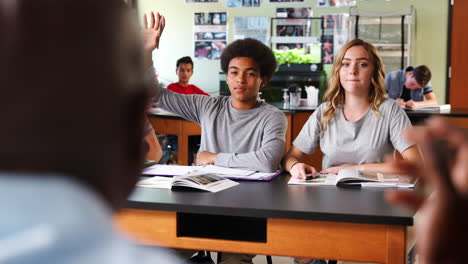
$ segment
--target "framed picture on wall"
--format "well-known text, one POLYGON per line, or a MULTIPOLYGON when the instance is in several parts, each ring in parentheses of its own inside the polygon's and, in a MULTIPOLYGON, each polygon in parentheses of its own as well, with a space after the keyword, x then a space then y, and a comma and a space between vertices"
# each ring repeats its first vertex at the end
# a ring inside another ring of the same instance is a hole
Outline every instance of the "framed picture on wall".
POLYGON ((270 3, 276 3, 291 2, 304 2, 304 0, 269 0, 270 3))
POLYGON ((236 7, 240 8, 241 7, 260 7, 260 0, 226 0, 226 6, 230 8, 234 8, 236 7))
POLYGON ((356 0, 317 0, 317 7, 337 7, 352 6, 356 6, 356 0))
POLYGON ((219 59, 222 52, 226 46, 227 42, 227 12, 194 12, 194 56, 196 59, 215 60, 219 59))
POLYGON ((312 17, 312 9, 307 7, 305 8, 291 8, 287 7, 289 8, 276 8, 276 17, 279 18, 305 18, 312 17))
POLYGON ((213 3, 218 2, 218 0, 186 0, 186 3, 213 3))
POLYGON ((267 40, 269 35, 270 21, 270 17, 234 17, 234 40, 247 38, 251 38, 256 39, 260 41, 266 45, 268 45, 267 40))

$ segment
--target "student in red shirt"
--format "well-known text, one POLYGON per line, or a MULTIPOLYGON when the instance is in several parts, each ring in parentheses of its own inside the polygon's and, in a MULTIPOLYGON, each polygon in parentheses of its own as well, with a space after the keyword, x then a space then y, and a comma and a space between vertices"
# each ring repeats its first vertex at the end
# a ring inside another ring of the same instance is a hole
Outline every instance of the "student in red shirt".
POLYGON ((188 83, 190 79, 193 74, 193 62, 190 56, 186 56, 181 58, 177 61, 176 68, 176 74, 178 75, 179 81, 171 84, 166 88, 174 92, 182 94, 200 94, 210 96, 208 94, 196 86, 188 83))

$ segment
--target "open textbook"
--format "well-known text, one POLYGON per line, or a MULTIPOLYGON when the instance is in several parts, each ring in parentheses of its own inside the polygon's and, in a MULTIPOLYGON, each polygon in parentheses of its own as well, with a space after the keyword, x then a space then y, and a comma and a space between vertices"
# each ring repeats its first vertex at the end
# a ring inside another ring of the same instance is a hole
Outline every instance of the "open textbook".
POLYGON ((410 176, 376 173, 364 173, 356 169, 342 169, 336 174, 325 174, 317 173, 316 177, 303 180, 304 179, 291 178, 287 184, 312 185, 333 185, 354 187, 352 186, 361 187, 389 187, 410 188, 414 188, 417 179, 410 176))
POLYGON ((269 181, 282 173, 279 171, 272 173, 258 172, 250 170, 235 169, 217 166, 216 165, 196 166, 165 165, 160 165, 158 164, 144 169, 142 174, 146 176, 178 176, 187 174, 196 171, 200 172, 211 173, 222 176, 226 178, 240 180, 248 180, 265 181, 269 181))
POLYGON ((173 189, 178 187, 187 188, 191 188, 198 189, 211 192, 217 192, 234 186, 240 184, 236 182, 225 178, 217 174, 194 171, 193 172, 182 176, 166 177, 157 176, 139 181, 136 185, 140 187, 156 188, 173 189))

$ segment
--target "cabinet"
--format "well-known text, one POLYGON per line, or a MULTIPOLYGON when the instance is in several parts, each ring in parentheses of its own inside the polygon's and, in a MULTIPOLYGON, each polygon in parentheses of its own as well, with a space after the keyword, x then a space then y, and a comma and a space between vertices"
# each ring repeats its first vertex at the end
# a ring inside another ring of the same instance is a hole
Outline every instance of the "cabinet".
POLYGON ((349 39, 360 38, 373 44, 379 52, 383 60, 386 72, 402 69, 411 65, 414 39, 415 25, 415 11, 413 7, 409 7, 401 10, 387 11, 380 12, 374 11, 368 11, 356 8, 350 8, 349 39))

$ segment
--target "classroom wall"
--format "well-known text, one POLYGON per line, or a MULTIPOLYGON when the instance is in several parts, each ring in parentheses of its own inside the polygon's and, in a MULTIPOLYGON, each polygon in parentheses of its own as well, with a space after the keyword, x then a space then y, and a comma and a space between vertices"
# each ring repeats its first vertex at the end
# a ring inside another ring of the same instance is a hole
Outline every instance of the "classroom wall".
MULTIPOLYGON (((137 4, 139 16, 151 10, 158 11, 165 15, 167 23, 159 49, 153 56, 161 81, 166 84, 172 82, 176 82, 175 65, 177 59, 183 56, 193 56, 194 45, 193 36, 193 12, 215 12, 226 11, 228 15, 228 42, 232 40, 234 16, 265 16, 274 17, 276 7, 312 7, 314 16, 347 12, 349 8, 316 8, 316 0, 306 0, 302 3, 271 3, 267 0, 261 0, 261 8, 226 8, 226 0, 221 0, 217 3, 188 3, 184 0, 138 0, 137 4)), ((358 8, 373 10, 394 10, 414 6, 416 10, 416 34, 413 65, 426 64, 431 70, 433 74, 432 82, 434 90, 440 103, 445 103, 447 47, 448 0, 409 0, 375 1, 370 2, 357 0, 358 8)), ((219 78, 220 64, 219 60, 194 60, 194 75, 190 81, 212 95, 219 95, 219 78)))

